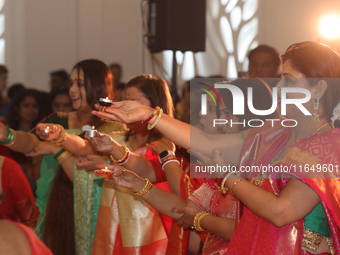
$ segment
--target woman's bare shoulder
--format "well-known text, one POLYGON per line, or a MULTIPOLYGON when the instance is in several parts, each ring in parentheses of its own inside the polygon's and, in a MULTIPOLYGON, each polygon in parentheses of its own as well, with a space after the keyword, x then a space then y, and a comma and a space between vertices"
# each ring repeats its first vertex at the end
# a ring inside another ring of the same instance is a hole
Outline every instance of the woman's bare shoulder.
POLYGON ((26 235, 19 227, 12 223, 8 221, 2 220, 0 220, 0 254, 17 255, 27 255, 31 254, 31 248, 29 242, 29 241, 26 235))

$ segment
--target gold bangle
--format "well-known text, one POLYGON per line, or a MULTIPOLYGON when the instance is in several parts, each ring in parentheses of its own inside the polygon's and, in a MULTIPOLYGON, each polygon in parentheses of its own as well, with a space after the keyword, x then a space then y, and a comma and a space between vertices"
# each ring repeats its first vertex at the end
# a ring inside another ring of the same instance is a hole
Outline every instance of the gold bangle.
POLYGON ((70 152, 66 151, 64 152, 59 156, 58 156, 57 160, 60 165, 66 161, 72 154, 70 152))
POLYGON ((232 193, 233 191, 234 186, 235 186, 241 181, 246 181, 246 179, 242 178, 238 180, 232 185, 232 186, 230 190, 232 193))
POLYGON ((7 143, 2 145, 6 146, 10 146, 14 144, 16 140, 16 133, 13 129, 9 128, 10 132, 12 133, 12 137, 10 141, 7 143))
POLYGON ((123 143, 122 146, 123 147, 125 151, 123 156, 122 158, 118 160, 116 159, 111 155, 110 156, 111 160, 115 163, 119 163, 123 162, 126 158, 128 154, 129 150, 123 143))
POLYGON ((163 112, 162 108, 160 108, 157 116, 155 120, 152 124, 148 124, 147 127, 148 130, 151 130, 156 126, 160 119, 163 113, 163 112))
POLYGON ((201 227, 200 223, 203 218, 208 215, 212 215, 211 214, 204 211, 200 211, 202 212, 198 212, 195 217, 194 220, 193 224, 194 228, 198 231, 207 231, 201 227))
POLYGON ((51 142, 57 145, 61 145, 65 142, 67 137, 66 136, 66 132, 64 128, 59 124, 55 124, 59 129, 61 133, 59 138, 55 140, 51 140, 51 142))
POLYGON ((166 161, 172 159, 177 159, 176 156, 170 155, 162 159, 161 160, 161 164, 162 164, 166 161))
POLYGON ((145 187, 144 185, 143 189, 136 193, 134 195, 142 197, 149 193, 153 185, 152 184, 148 179, 144 179, 146 182, 145 187))

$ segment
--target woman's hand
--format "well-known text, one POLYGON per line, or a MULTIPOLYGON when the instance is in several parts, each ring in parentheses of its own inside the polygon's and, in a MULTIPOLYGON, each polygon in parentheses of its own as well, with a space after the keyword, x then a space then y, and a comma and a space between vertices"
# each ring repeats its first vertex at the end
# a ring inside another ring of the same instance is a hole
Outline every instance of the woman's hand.
MULTIPOLYGON (((92 114, 96 115, 96 116, 108 119, 125 123, 131 123, 145 120, 153 113, 153 109, 138 102, 130 100, 115 102, 109 107, 104 107, 104 111, 92 111, 92 114)), ((99 104, 94 106, 98 109, 103 109, 99 104)))
POLYGON ((61 131, 56 125, 48 123, 39 123, 36 127, 36 134, 42 139, 48 141, 60 139, 61 131), (49 133, 46 133, 45 134, 44 129, 48 129, 50 130, 49 133))
POLYGON ((62 149, 62 147, 51 143, 49 142, 41 141, 37 143, 37 144, 32 151, 27 154, 27 156, 36 157, 34 156, 43 155, 55 154, 62 149))
POLYGON ((124 149, 123 148, 119 143, 118 143, 112 139, 109 135, 98 132, 97 133, 96 137, 88 137, 85 132, 85 134, 84 138, 88 140, 92 147, 97 151, 106 153, 110 153, 114 150, 124 149))
POLYGON ((221 165, 226 165, 226 163, 222 157, 221 158, 222 153, 220 150, 216 149, 214 149, 212 153, 212 157, 210 157, 196 150, 191 149, 187 151, 191 154, 191 155, 195 157, 206 166, 210 166, 218 164, 221 165))
POLYGON ((184 215, 176 222, 180 225, 183 225, 184 228, 191 228, 193 225, 196 214, 200 211, 195 208, 191 207, 183 207, 185 208, 174 209, 173 212, 179 213, 183 213, 184 215))
POLYGON ((166 138, 162 138, 158 143, 156 146, 150 145, 152 144, 147 144, 146 146, 154 151, 158 154, 166 150, 170 150, 174 152, 176 151, 176 148, 174 144, 170 140, 166 138))
POLYGON ((88 155, 85 157, 79 157, 77 160, 76 164, 78 168, 83 168, 88 171, 91 171, 99 169, 96 166, 96 165, 101 164, 107 164, 107 163, 101 156, 95 155, 88 155))
POLYGON ((97 169, 103 169, 106 167, 110 170, 114 172, 111 179, 106 179, 106 180, 114 183, 119 186, 123 187, 128 188, 135 192, 140 192, 138 191, 142 190, 145 185, 145 180, 140 177, 134 173, 128 170, 121 166, 115 165, 104 164, 95 165, 97 169))

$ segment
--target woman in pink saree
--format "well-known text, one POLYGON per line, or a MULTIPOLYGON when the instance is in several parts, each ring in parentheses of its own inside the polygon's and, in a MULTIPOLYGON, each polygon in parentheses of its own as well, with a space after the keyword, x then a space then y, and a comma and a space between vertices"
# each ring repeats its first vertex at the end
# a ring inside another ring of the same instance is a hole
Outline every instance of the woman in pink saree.
MULTIPOLYGON (((291 45, 282 56, 282 79, 278 85, 283 88, 294 87, 307 89, 311 95, 311 100, 300 105, 312 113, 312 117, 304 114, 296 105, 287 105, 286 117, 297 121, 298 125, 287 128, 281 125, 281 121, 268 121, 262 126, 243 133, 227 135, 207 135, 192 127, 163 115, 157 122, 156 128, 175 143, 196 153, 212 157, 215 163, 228 164, 239 167, 242 174, 242 168, 270 166, 290 166, 288 173, 272 174, 259 173, 237 176, 231 173, 225 177, 221 189, 230 189, 245 206, 239 223, 235 230, 230 226, 234 222, 225 221, 225 231, 229 233, 233 232, 227 251, 221 254, 325 254, 329 253, 340 254, 339 235, 340 195, 339 174, 336 170, 339 164, 340 154, 339 142, 340 138, 339 126, 340 112, 340 86, 334 78, 340 78, 340 58, 333 50, 322 44, 311 42, 304 42, 291 45), (317 169, 319 165, 333 166, 333 171, 317 172, 308 170, 317 169), (189 134, 200 139, 188 139, 189 134), (293 171, 295 166, 298 171, 293 171)), ((146 119, 152 113, 152 109, 142 108, 133 103, 122 102, 114 104, 106 113, 93 113, 98 115, 127 122, 146 119)), ((195 216, 187 207, 174 211, 181 214, 173 217, 184 216, 178 221, 186 226, 193 226, 195 216)), ((144 198, 162 204, 159 192, 151 190, 144 198)), ((208 215, 200 220, 201 228, 207 228, 212 216, 208 215)), ((287 99, 301 99, 301 93, 287 93, 287 99)), ((134 188, 137 193, 144 186, 140 185, 134 188)), ((121 175, 122 170, 117 170, 117 175, 121 175)))

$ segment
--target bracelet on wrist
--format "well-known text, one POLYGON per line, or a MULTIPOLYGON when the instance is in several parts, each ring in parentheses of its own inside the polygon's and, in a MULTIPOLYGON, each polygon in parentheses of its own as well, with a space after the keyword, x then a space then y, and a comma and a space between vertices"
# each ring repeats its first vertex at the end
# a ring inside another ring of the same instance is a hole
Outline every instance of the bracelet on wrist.
POLYGON ((160 119, 163 113, 163 112, 162 108, 159 108, 158 114, 155 120, 151 125, 150 123, 147 125, 147 129, 150 130, 151 130, 156 126, 160 119))
POLYGON ((160 163, 161 165, 163 161, 170 156, 175 156, 175 152, 171 150, 165 150, 161 152, 158 157, 160 163))
POLYGON ((227 174, 224 178, 222 182, 220 188, 219 186, 219 190, 223 192, 223 194, 226 194, 229 189, 225 186, 225 184, 228 178, 233 175, 237 175, 238 177, 238 173, 236 172, 231 172, 227 174))
POLYGON ((57 158, 57 160, 60 165, 66 161, 72 154, 70 152, 66 151, 62 152, 57 158))
POLYGON ((124 154, 122 158, 118 160, 116 159, 111 155, 110 156, 111 160, 115 163, 122 164, 126 162, 129 156, 130 152, 128 148, 123 143, 122 146, 124 149, 124 154))
POLYGON ((165 165, 171 162, 175 162, 179 164, 177 165, 180 165, 180 163, 176 158, 176 157, 168 159, 162 163, 162 170, 165 171, 164 169, 165 165))
POLYGON ((160 160, 159 162, 162 164, 166 162, 167 160, 172 159, 176 159, 176 156, 172 155, 168 155, 168 156, 161 159, 160 160))
POLYGON ((130 150, 127 150, 127 154, 125 158, 126 159, 124 159, 120 162, 116 164, 121 165, 122 165, 126 163, 128 161, 130 154, 130 150))
POLYGON ((64 152, 66 151, 63 149, 62 149, 60 150, 54 155, 54 159, 58 160, 56 159, 64 152))
POLYGON ((60 136, 59 138, 55 140, 51 140, 51 142, 57 145, 61 145, 66 141, 66 137, 67 138, 65 129, 59 124, 55 124, 60 131, 60 136))
POLYGON ((196 230, 201 232, 202 231, 207 231, 201 227, 201 221, 205 216, 210 215, 211 215, 211 214, 204 211, 202 211, 197 213, 194 219, 193 225, 196 230))
POLYGON ((145 120, 140 123, 145 124, 149 123, 149 122, 158 112, 159 110, 160 112, 160 108, 158 105, 156 108, 155 106, 153 113, 145 120))
POLYGON ((149 193, 153 185, 152 184, 148 179, 144 179, 146 182, 145 187, 144 185, 143 189, 138 192, 137 191, 134 195, 142 197, 149 193))
POLYGON ((2 145, 7 146, 13 145, 16 139, 16 133, 13 129, 9 128, 6 125, 6 127, 8 131, 8 135, 5 141, 1 142, 2 145))
POLYGON ((238 179, 235 183, 234 181, 234 184, 231 186, 230 191, 233 192, 233 188, 240 182, 243 181, 247 181, 245 180, 247 179, 242 178, 238 179))

